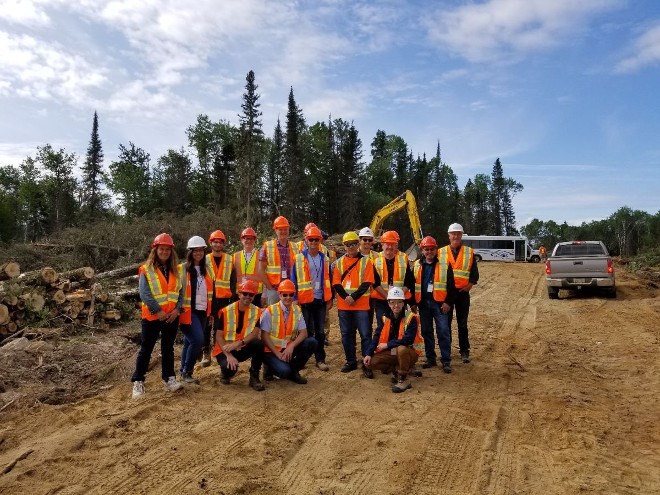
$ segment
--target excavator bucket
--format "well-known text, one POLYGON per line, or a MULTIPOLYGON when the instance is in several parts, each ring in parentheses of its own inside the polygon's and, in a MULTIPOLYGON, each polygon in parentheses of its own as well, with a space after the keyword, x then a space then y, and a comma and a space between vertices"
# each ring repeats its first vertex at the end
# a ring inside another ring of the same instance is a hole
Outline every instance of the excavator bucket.
POLYGON ((411 263, 418 259, 421 255, 421 251, 419 247, 416 243, 414 243, 405 251, 411 263))

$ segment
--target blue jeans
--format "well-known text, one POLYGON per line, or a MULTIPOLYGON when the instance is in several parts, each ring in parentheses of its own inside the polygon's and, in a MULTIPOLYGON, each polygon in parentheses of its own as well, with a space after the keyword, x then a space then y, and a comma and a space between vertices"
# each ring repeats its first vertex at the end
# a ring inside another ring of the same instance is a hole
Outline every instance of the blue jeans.
POLYGON ((204 339, 204 333, 207 321, 206 312, 202 311, 192 310, 192 320, 190 325, 181 325, 180 327, 183 334, 183 346, 181 356, 181 365, 180 372, 193 373, 195 363, 201 351, 204 339))
POLYGON ((289 378, 295 373, 299 372, 305 365, 317 347, 317 341, 312 337, 308 337, 295 347, 292 357, 289 362, 282 361, 271 352, 264 352, 264 363, 269 366, 275 376, 285 379, 289 378))
POLYGON ((347 364, 357 364, 356 351, 356 336, 355 331, 358 330, 361 340, 361 352, 363 357, 367 355, 367 352, 371 343, 371 328, 369 320, 369 310, 338 310, 338 315, 342 341, 347 364))
POLYGON ((430 362, 435 362, 436 358, 434 332, 433 329, 434 323, 441 355, 441 363, 449 363, 451 360, 451 333, 449 323, 449 314, 442 313, 441 308, 441 304, 434 300, 425 299, 418 305, 419 309, 421 324, 421 334, 424 340, 426 359, 430 362))
POLYGON ((300 305, 309 336, 315 338, 318 344, 315 351, 316 362, 325 362, 326 357, 325 346, 325 330, 326 302, 321 299, 314 299, 312 302, 300 305))

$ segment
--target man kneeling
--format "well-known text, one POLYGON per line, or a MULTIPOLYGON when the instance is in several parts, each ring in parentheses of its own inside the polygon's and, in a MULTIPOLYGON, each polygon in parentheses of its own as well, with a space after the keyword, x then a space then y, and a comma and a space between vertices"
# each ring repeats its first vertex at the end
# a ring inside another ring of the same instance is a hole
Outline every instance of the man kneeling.
POLYGON ((382 370, 387 373, 394 371, 392 391, 397 394, 413 387, 407 379, 423 347, 423 341, 419 332, 419 323, 417 315, 408 310, 404 312, 405 298, 404 291, 396 286, 388 290, 388 300, 389 310, 384 314, 383 319, 384 324, 380 330, 377 328, 366 356, 363 359, 364 365, 370 369, 382 370))
POLYGON ((261 318, 261 336, 265 347, 264 360, 269 372, 278 377, 288 379, 298 384, 306 384, 308 380, 299 373, 316 349, 317 342, 313 337, 309 338, 300 306, 293 301, 295 288, 291 280, 285 279, 278 286, 280 301, 267 307, 264 311, 261 318))
POLYGON ((238 290, 239 300, 225 307, 218 312, 218 323, 215 340, 215 344, 212 355, 216 358, 221 370, 221 383, 228 385, 231 378, 238 372, 238 363, 251 358, 249 385, 256 391, 262 391, 266 389, 259 379, 259 375, 263 360, 263 345, 260 339, 259 325, 260 309, 251 303, 257 291, 257 285, 251 280, 247 280, 240 285, 238 290))

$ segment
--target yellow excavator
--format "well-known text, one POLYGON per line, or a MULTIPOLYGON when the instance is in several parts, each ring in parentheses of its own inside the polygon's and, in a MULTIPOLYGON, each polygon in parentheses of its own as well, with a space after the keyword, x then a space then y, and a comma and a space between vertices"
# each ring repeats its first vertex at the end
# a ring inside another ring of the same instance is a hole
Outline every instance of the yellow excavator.
POLYGON ((374 215, 371 222, 370 227, 377 239, 382 233, 382 226, 385 220, 390 216, 406 207, 410 223, 414 243, 405 251, 411 261, 416 260, 421 254, 419 246, 423 237, 422 229, 415 198, 409 189, 378 210, 374 215))

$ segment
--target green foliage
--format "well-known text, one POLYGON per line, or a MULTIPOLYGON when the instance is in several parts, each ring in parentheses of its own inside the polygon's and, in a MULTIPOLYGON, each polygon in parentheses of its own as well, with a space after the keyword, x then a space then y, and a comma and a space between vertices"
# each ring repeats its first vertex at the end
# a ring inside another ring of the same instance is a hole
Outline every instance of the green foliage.
POLYGON ((108 195, 102 191, 102 187, 105 181, 105 175, 103 169, 103 152, 98 130, 98 116, 96 110, 94 113, 92 131, 85 161, 81 169, 82 173, 81 186, 82 187, 80 204, 81 210, 86 219, 94 220, 107 211, 109 199, 108 195))
POLYGON ((134 143, 129 142, 129 147, 119 144, 119 159, 110 165, 110 176, 108 182, 108 187, 118 198, 120 207, 126 217, 131 218, 145 214, 151 209, 150 155, 140 148, 136 147, 134 143))

